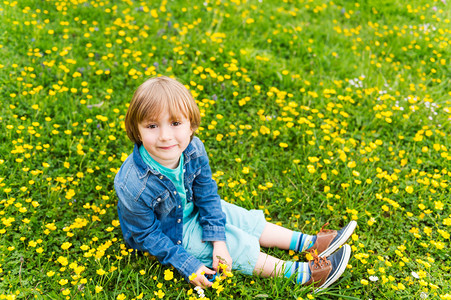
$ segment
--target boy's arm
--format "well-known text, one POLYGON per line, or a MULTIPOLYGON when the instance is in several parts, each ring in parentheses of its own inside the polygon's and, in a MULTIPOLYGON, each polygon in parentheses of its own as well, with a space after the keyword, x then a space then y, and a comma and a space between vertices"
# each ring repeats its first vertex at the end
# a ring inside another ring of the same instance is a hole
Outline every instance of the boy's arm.
POLYGON ((181 244, 176 244, 166 235, 162 232, 160 223, 151 209, 138 201, 134 201, 133 206, 140 205, 139 209, 133 209, 133 212, 124 205, 120 205, 120 210, 122 219, 126 224, 128 230, 127 234, 131 234, 138 250, 148 252, 152 255, 157 257, 160 262, 165 265, 170 264, 176 268, 186 279, 204 265, 196 258, 190 254, 183 248, 181 244))

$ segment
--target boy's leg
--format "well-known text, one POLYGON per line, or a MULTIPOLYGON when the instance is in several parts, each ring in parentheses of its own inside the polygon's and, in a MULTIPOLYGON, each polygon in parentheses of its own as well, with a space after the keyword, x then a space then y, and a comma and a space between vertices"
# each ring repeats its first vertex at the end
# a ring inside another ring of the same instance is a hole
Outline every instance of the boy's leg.
POLYGON ((279 247, 277 248, 288 250, 288 249, 300 252, 307 250, 309 248, 315 243, 316 237, 298 232, 295 232, 280 226, 267 222, 264 217, 263 212, 259 210, 248 210, 233 204, 223 201, 221 203, 223 212, 226 214, 227 223, 243 230, 256 237, 260 240, 260 245, 264 247, 279 247))
POLYGON ((327 258, 315 256, 314 260, 312 260, 306 263, 300 262, 283 261, 276 258, 260 252, 257 262, 254 269, 254 274, 264 277, 283 277, 294 279, 296 283, 301 284, 309 285, 313 284, 317 289, 314 291, 317 292, 328 287, 336 281, 342 274, 345 270, 351 254, 351 247, 348 245, 344 245, 341 249, 327 258))
POLYGON ((316 236, 307 235, 300 232, 296 232, 272 223, 267 223, 260 237, 260 245, 264 247, 275 247, 286 250, 293 250, 299 252, 305 251, 306 250, 313 246, 316 240, 316 236))
POLYGON ((311 279, 308 263, 304 262, 283 261, 267 254, 260 252, 256 265, 254 269, 254 274, 262 277, 282 277, 291 278, 295 279, 296 283, 303 284, 307 282, 311 279))
POLYGON ((313 236, 304 234, 300 232, 292 231, 288 229, 271 223, 267 223, 260 237, 260 245, 264 247, 276 247, 287 250, 287 249, 297 251, 297 252, 308 251, 312 252, 316 250, 319 256, 329 256, 348 240, 351 235, 354 231, 357 225, 356 221, 352 221, 340 230, 326 230, 322 229, 317 235, 313 236))

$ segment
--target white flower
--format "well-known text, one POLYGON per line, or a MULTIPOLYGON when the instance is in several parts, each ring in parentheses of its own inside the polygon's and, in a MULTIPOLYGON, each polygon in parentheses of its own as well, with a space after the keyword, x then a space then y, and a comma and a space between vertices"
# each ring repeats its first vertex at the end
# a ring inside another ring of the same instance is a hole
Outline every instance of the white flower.
POLYGON ((370 281, 375 282, 379 280, 380 279, 376 276, 371 276, 369 277, 370 281))
POLYGON ((420 277, 419 276, 416 272, 412 271, 411 274, 414 278, 419 279, 420 277))
POLYGON ((424 299, 428 298, 428 294, 424 292, 421 292, 420 294, 420 298, 423 299, 424 299))
POLYGON ((203 298, 205 297, 204 292, 204 291, 200 286, 196 286, 194 289, 197 293, 199 297, 199 298, 203 298))

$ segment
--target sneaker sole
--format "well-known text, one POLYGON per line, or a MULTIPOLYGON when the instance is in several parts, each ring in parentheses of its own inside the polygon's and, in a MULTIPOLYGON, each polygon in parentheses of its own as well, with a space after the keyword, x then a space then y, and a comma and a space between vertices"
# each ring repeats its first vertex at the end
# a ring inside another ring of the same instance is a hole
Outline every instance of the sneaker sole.
POLYGON ((344 272, 346 268, 351 255, 351 247, 347 244, 346 243, 343 247, 343 258, 340 262, 339 266, 338 266, 333 274, 327 279, 325 283, 314 291, 314 293, 317 293, 333 284, 344 272))
POLYGON ((341 237, 331 244, 328 248, 318 255, 320 257, 330 256, 333 253, 342 245, 347 241, 354 231, 357 225, 357 221, 352 220, 345 228, 344 233, 341 237))

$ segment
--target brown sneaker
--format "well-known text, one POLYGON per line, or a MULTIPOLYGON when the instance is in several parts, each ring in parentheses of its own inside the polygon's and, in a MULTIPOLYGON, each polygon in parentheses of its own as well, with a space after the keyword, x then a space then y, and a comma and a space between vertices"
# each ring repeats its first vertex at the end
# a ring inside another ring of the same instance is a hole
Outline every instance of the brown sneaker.
POLYGON ((312 285, 317 288, 314 292, 316 293, 328 287, 332 284, 342 275, 345 270, 351 254, 351 248, 349 245, 345 244, 340 250, 328 257, 320 257, 313 253, 314 259, 308 262, 309 268, 311 272, 311 279, 304 285, 312 285))
POLYGON ((316 236, 316 240, 313 246, 306 250, 311 253, 315 253, 315 249, 319 257, 323 257, 331 255, 335 251, 348 240, 356 228, 357 222, 353 220, 344 227, 338 231, 332 230, 324 229, 329 223, 324 224, 321 229, 316 236))

